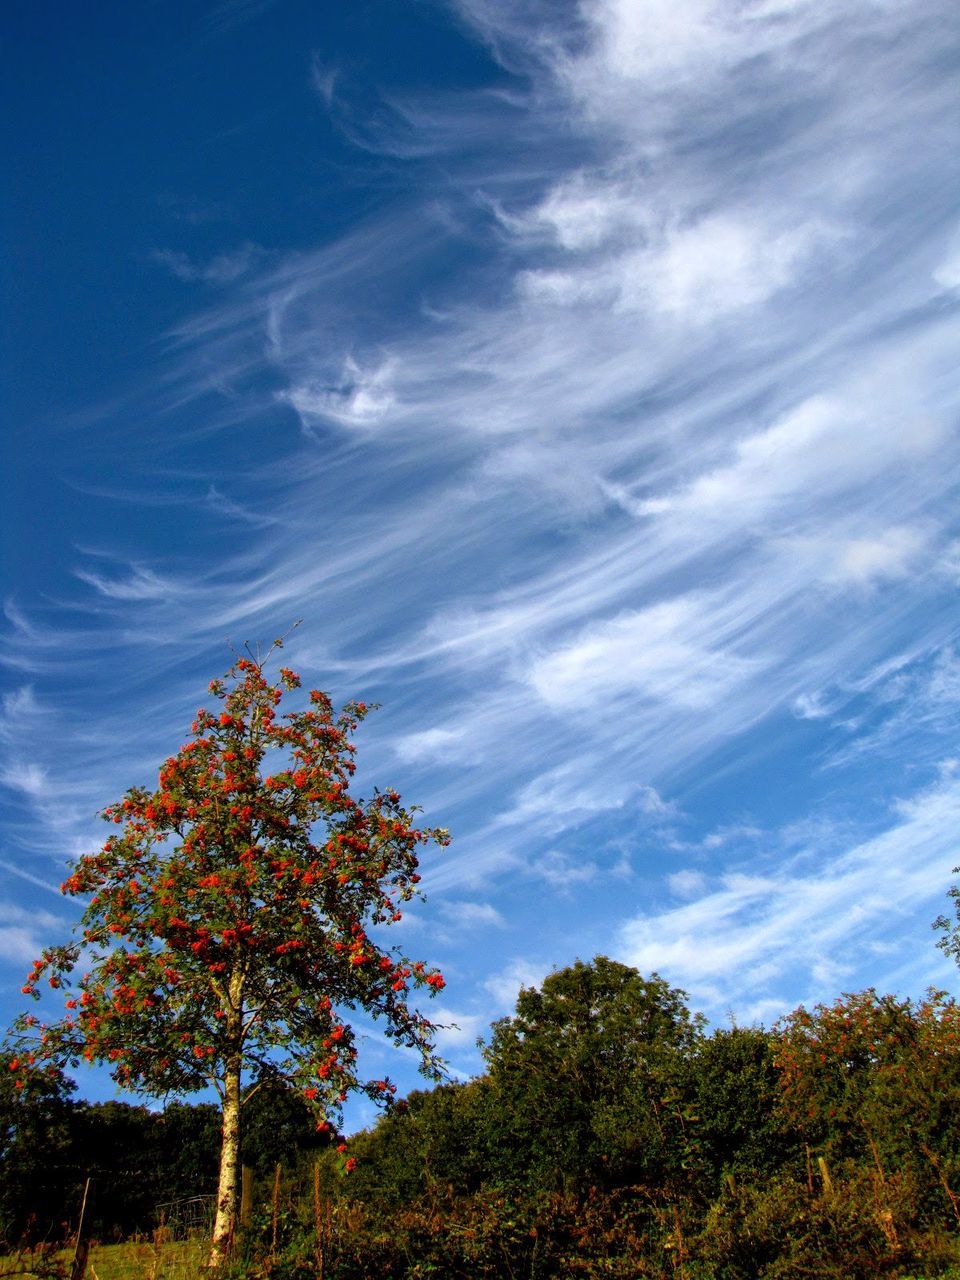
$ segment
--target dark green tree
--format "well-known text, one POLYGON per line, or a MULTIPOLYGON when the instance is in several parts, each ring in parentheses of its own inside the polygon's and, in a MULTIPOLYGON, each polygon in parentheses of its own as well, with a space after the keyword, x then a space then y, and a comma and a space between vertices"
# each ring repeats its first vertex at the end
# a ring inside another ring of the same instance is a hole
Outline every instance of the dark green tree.
POLYGON ((630 967, 599 955, 589 964, 580 961, 547 977, 540 989, 521 989, 514 1015, 495 1022, 485 1055, 491 1084, 490 1121, 497 1176, 508 1183, 525 1182, 560 1189, 658 1180, 681 1168, 687 1156, 688 1125, 682 1093, 683 1063, 697 1040, 700 1023, 686 1008, 685 995, 655 974, 646 979, 630 967))
POLYGON ((490 1081, 482 1077, 465 1084, 446 1084, 429 1091, 414 1091, 396 1111, 382 1117, 373 1129, 353 1139, 350 1146, 359 1163, 348 1187, 352 1196, 393 1209, 421 1200, 436 1205, 440 1200, 477 1191, 491 1175, 490 1130, 492 1114, 490 1081))
POLYGON ((244 1161, 251 1167, 258 1178, 272 1177, 278 1164, 290 1173, 300 1166, 305 1158, 330 1145, 330 1138, 325 1134, 318 1133, 312 1112, 300 1093, 292 1089, 282 1081, 267 1079, 253 1092, 245 1109, 244 1126, 244 1161))
POLYGON ((771 1033, 761 1028, 734 1028, 719 1030, 701 1040, 690 1062, 687 1092, 696 1118, 694 1130, 703 1171, 710 1182, 705 1191, 712 1195, 723 1176, 732 1174, 737 1178, 766 1177, 796 1153, 801 1144, 791 1132, 782 1110, 780 1080, 771 1033))
POLYGON ((198 1195, 213 1194, 216 1189, 222 1123, 219 1108, 211 1103, 190 1104, 172 1100, 155 1118, 157 1133, 156 1143, 161 1154, 162 1176, 159 1201, 168 1202, 198 1195))
POLYGON ((58 1234, 63 1218, 70 1215, 76 1180, 71 1153, 71 1130, 75 1108, 70 1096, 76 1087, 57 1069, 40 1069, 20 1055, 0 1052, 0 1241, 12 1246, 23 1238, 44 1239, 58 1234))

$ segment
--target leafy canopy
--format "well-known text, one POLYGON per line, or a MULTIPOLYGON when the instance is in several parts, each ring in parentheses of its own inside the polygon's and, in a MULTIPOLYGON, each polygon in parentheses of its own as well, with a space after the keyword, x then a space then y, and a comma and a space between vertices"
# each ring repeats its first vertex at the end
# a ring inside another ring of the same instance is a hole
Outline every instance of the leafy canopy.
POLYGON ((68 1066, 84 1060, 107 1062, 117 1083, 153 1095, 182 1094, 213 1086, 223 1098, 225 1077, 240 1065, 247 1079, 284 1079, 298 1088, 321 1122, 357 1087, 379 1102, 389 1102, 395 1087, 387 1080, 360 1080, 353 1032, 343 1010, 363 1010, 382 1020, 387 1036, 419 1053, 426 1074, 437 1074, 429 1022, 410 1001, 418 986, 431 994, 444 986, 442 975, 376 942, 370 929, 399 919, 401 905, 416 893, 419 846, 448 843, 446 831, 418 828, 395 790, 377 791, 365 802, 350 795, 355 749, 349 737, 369 711, 363 702, 349 703, 336 714, 326 693, 312 691, 308 706, 280 716, 281 698, 301 685, 296 673, 281 667, 277 684, 268 683, 261 664, 241 657, 223 680, 209 685, 221 708, 197 711, 188 741, 160 769, 157 789, 132 788, 102 815, 115 829, 98 852, 80 858, 62 889, 87 901, 74 941, 45 950, 22 989, 35 997, 42 981, 65 995, 63 1016, 45 1026, 32 1014, 20 1017, 17 1030, 47 1059, 68 1066))

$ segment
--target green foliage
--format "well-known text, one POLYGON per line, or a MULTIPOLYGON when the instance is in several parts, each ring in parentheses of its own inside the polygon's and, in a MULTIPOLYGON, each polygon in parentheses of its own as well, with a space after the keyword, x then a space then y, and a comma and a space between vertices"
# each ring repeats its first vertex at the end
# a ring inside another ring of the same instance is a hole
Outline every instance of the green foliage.
POLYGON ((711 1193, 727 1174, 739 1178, 768 1176, 800 1153, 801 1144, 783 1112, 780 1074, 775 1063, 775 1043, 769 1032, 754 1028, 722 1029, 700 1039, 688 1062, 686 1088, 695 1121, 692 1130, 704 1170, 712 1174, 711 1193))
POLYGON ((158 1204, 212 1192, 216 1186, 221 1130, 220 1108, 208 1103, 190 1105, 177 1101, 168 1102, 162 1113, 154 1113, 155 1139, 158 1166, 162 1174, 158 1204))
POLYGON ((266 1080, 252 1093, 244 1107, 243 1126, 243 1142, 244 1162, 252 1168, 258 1179, 272 1178, 278 1164, 289 1170, 310 1161, 318 1151, 327 1147, 329 1139, 317 1132, 313 1112, 300 1093, 286 1086, 282 1081, 266 1080))
POLYGON ((156 1204, 215 1190, 220 1138, 220 1110, 208 1104, 192 1107, 174 1103, 161 1113, 115 1101, 91 1104, 72 1101, 73 1084, 55 1069, 26 1069, 20 1061, 10 1072, 11 1054, 0 1059, 0 1143, 0 1240, 9 1244, 63 1239, 75 1226, 86 1179, 91 1178, 91 1192, 87 1207, 87 1229, 98 1238, 113 1239, 152 1229, 156 1204))
POLYGON ((929 1267, 931 1275, 939 1275, 960 1257, 959 1244, 941 1229, 917 1220, 909 1183, 895 1176, 881 1181, 873 1169, 850 1169, 848 1178, 832 1177, 828 1188, 817 1175, 814 1190, 784 1173, 760 1184, 734 1184, 709 1210, 701 1232, 690 1244, 696 1255, 711 1267, 716 1280, 803 1280, 814 1275, 829 1280, 871 1280, 880 1276, 901 1277, 921 1263, 929 1267))
POLYGON ((24 1235, 35 1240, 58 1234, 63 1217, 68 1214, 75 1179, 70 1168, 71 1122, 76 1109, 70 1097, 75 1087, 58 1068, 41 1068, 18 1054, 0 1052, 0 1243, 17 1244, 24 1235))
POLYGON ((220 1109, 207 1103, 193 1106, 173 1102, 159 1112, 117 1101, 81 1105, 75 1111, 70 1133, 72 1168, 79 1186, 88 1176, 92 1179, 86 1226, 92 1235, 102 1240, 123 1239, 135 1233, 149 1235, 156 1224, 156 1206, 183 1198, 215 1192, 221 1133, 220 1109))
POLYGON ((942 993, 916 1004, 866 992, 812 1012, 800 1010, 773 1032, 735 1027, 705 1036, 679 992, 602 957, 550 976, 540 989, 520 992, 515 1015, 496 1023, 486 1054, 489 1073, 477 1081, 412 1096, 409 1105, 352 1142, 358 1170, 331 1188, 335 1204, 351 1215, 352 1237, 341 1242, 331 1277, 609 1276, 696 1280, 865 1280, 869 1277, 949 1274, 960 1257, 956 1193, 960 1079, 957 1075, 956 1008, 942 993))
MULTIPOLYGON (((655 1210, 645 1198, 621 1193, 529 1192, 512 1194, 492 1187, 467 1195, 448 1194, 428 1202, 422 1199, 386 1212, 367 1196, 340 1202, 327 1231, 324 1275, 340 1280, 416 1280, 437 1276, 449 1280, 495 1280, 513 1275, 546 1280, 559 1276, 618 1277, 627 1280, 652 1273, 645 1259, 653 1231, 659 1252, 669 1254, 676 1218, 668 1205, 655 1210)), ((305 1240, 299 1249, 303 1276, 309 1275, 308 1249, 305 1240)))
POLYGON ((781 1024, 777 1060, 781 1076, 784 1108, 806 1143, 834 1164, 867 1164, 883 1179, 892 1171, 910 1178, 918 1211, 933 1216, 945 1208, 960 1221, 960 1047, 960 1006, 942 992, 930 992, 925 1000, 917 1003, 868 991, 839 998, 833 1005, 798 1010, 781 1024))
POLYGON ((515 1015, 496 1022, 485 1055, 490 1072, 493 1177, 507 1185, 526 1184, 557 1190, 594 1185, 622 1185, 677 1176, 686 1159, 687 1119, 681 1088, 684 1061, 695 1043, 699 1025, 686 1008, 683 994, 656 975, 646 980, 633 969, 601 956, 589 964, 579 962, 546 978, 541 989, 523 989, 518 996, 515 1015))
POLYGON ((375 1128, 352 1139, 349 1147, 358 1164, 348 1183, 351 1198, 398 1208, 420 1200, 434 1205, 454 1195, 474 1192, 492 1178, 491 1141, 492 1092, 489 1080, 481 1079, 463 1085, 447 1084, 430 1091, 417 1091, 410 1095, 402 1109, 383 1117, 375 1128))
MULTIPOLYGON (((318 1150, 303 1099, 269 1079, 251 1099, 248 1138, 258 1166, 254 1215, 231 1275, 243 1280, 498 1280, 502 1277, 650 1280, 960 1280, 960 1009, 941 992, 916 1003, 868 991, 789 1016, 775 1030, 732 1028, 705 1035, 676 989, 602 957, 552 974, 539 989, 521 991, 514 1016, 496 1022, 486 1051, 488 1072, 476 1080, 415 1093, 350 1143, 352 1173, 330 1143, 318 1150)), ((209 1158, 211 1108, 173 1106, 162 1116, 112 1103, 88 1108, 70 1102, 61 1077, 38 1080, 36 1105, 65 1107, 67 1155, 98 1141, 101 1178, 115 1153, 146 1187, 153 1168, 168 1166, 173 1146, 195 1144, 183 1170, 209 1158)), ((6 1090, 10 1107, 23 1107, 29 1096, 14 1084, 26 1068, 19 1061, 6 1090)), ((135 1217, 135 1195, 113 1205, 114 1221, 135 1217)))

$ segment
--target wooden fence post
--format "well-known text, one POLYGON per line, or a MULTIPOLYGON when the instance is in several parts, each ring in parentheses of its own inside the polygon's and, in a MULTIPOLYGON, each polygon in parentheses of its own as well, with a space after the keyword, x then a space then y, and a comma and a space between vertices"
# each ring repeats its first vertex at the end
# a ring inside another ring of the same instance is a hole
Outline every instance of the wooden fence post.
POLYGON ((277 1244, 278 1216, 282 1165, 278 1162, 276 1166, 272 1195, 272 1216, 271 1259, 275 1256, 277 1244))
POLYGON ((70 1280, 83 1280, 86 1271, 90 1245, 89 1234, 86 1230, 86 1213, 92 1179, 88 1176, 85 1183, 78 1225, 76 1235, 74 1253, 71 1266, 70 1280))
POLYGON ((241 1174, 241 1190, 240 1223, 241 1228, 245 1230, 249 1227, 252 1217, 253 1210, 254 1182, 253 1168, 243 1164, 241 1174))

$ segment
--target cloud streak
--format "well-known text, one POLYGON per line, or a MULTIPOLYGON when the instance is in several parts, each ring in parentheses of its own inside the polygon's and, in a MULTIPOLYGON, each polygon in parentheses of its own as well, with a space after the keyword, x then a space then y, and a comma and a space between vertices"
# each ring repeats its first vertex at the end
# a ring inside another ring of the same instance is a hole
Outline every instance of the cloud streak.
MULTIPOLYGON (((344 71, 314 62, 317 105, 390 190, 337 239, 261 254, 254 239, 202 256, 156 255, 176 277, 217 287, 177 328, 137 399, 91 438, 122 502, 96 491, 117 522, 79 565, 67 596, 13 601, 3 661, 19 675, 8 713, 23 726, 3 772, 20 808, 7 829, 8 857, 50 863, 94 830, 89 816, 164 757, 232 642, 269 638, 302 615, 289 655, 311 681, 385 703, 363 741, 364 780, 396 781, 458 838, 429 879, 437 939, 476 1002, 456 999, 469 1029, 557 956, 545 933, 584 953, 617 938, 620 955, 689 985, 713 1005, 767 1010, 836 980, 873 981, 869 947, 885 938, 883 898, 896 900, 904 938, 928 948, 924 915, 948 875, 958 796, 953 782, 929 789, 948 747, 956 705, 957 477, 960 473, 956 198, 950 184, 960 92, 947 60, 960 41, 952 9, 828 3, 593 0, 570 6, 463 0, 450 11, 490 58, 484 86, 378 91, 366 114, 344 71), (819 840, 797 853, 784 833, 817 815, 819 840), (147 519, 168 519, 168 546, 142 536, 147 519), (785 853, 773 868, 761 832, 785 853)), ((910 969, 901 952, 883 970, 913 983, 937 967, 910 969)), ((257 15, 259 5, 224 6, 217 26, 257 15)))
POLYGON ((894 954, 886 959, 887 971, 914 959, 898 931, 916 905, 928 906, 937 899, 956 859, 956 842, 951 830, 960 809, 960 785, 952 778, 946 784, 916 796, 902 805, 894 823, 878 837, 823 858, 815 848, 806 848, 769 870, 721 872, 715 886, 697 894, 702 882, 689 876, 672 886, 695 900, 681 906, 635 917, 622 927, 618 954, 644 971, 661 970, 689 989, 695 1001, 721 1015, 725 1007, 742 1008, 745 1000, 777 991, 778 985, 801 986, 807 1000, 827 998, 835 985, 857 972, 859 954, 868 940, 886 937, 894 954))

